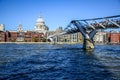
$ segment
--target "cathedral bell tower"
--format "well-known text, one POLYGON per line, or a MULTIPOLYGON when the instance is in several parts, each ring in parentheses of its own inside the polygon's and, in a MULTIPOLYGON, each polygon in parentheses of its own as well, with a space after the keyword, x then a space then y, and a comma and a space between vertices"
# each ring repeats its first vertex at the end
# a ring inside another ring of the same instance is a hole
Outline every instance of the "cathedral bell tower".
POLYGON ((19 24, 17 31, 18 34, 17 39, 16 41, 19 42, 23 42, 24 40, 24 36, 22 28, 22 24, 19 24))

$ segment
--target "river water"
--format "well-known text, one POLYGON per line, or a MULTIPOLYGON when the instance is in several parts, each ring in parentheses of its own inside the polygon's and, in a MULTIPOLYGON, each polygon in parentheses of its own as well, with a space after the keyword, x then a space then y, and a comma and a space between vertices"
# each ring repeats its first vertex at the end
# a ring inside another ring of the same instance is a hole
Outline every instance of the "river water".
POLYGON ((120 80, 120 45, 97 45, 95 46, 95 50, 91 52, 87 52, 82 50, 82 45, 80 44, 63 44, 59 45, 41 44, 14 44, 10 43, 12 44, 0 44, 0 80, 120 80))

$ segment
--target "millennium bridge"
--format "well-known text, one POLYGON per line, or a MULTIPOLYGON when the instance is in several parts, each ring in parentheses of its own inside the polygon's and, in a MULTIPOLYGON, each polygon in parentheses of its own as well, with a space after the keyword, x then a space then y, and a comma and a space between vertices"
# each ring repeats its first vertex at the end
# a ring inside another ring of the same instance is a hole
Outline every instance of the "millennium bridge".
POLYGON ((116 28, 120 28, 120 15, 116 15, 114 16, 110 16, 99 18, 86 19, 80 20, 72 20, 69 24, 64 30, 64 32, 57 34, 55 34, 50 36, 49 35, 47 39, 51 40, 52 42, 53 40, 56 36, 59 36, 67 34, 71 34, 79 32, 82 34, 84 40, 83 45, 83 49, 88 50, 93 50, 94 48, 94 43, 93 39, 95 34, 96 34, 98 30, 103 29, 113 28, 111 29, 116 28))

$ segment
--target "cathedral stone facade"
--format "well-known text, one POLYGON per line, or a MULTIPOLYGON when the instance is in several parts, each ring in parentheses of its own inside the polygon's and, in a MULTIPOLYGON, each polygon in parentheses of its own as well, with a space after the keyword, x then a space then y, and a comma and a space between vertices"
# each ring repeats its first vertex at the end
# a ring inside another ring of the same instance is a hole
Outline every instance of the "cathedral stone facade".
POLYGON ((45 24, 45 23, 41 16, 40 15, 36 21, 34 31, 37 32, 46 34, 49 29, 48 28, 45 24))
POLYGON ((4 24, 0 24, 0 31, 4 31, 5 29, 4 24))

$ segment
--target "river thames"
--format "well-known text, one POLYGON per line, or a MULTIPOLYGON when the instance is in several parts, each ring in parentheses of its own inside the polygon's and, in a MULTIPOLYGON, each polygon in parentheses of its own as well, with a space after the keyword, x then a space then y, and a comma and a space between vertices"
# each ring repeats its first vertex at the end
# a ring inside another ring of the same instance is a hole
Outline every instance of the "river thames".
POLYGON ((120 80, 120 45, 97 45, 95 46, 95 50, 91 52, 87 52, 82 50, 82 45, 80 44, 57 44, 53 45, 49 44, 16 44, 10 43, 8 44, 0 44, 0 80, 120 80))

